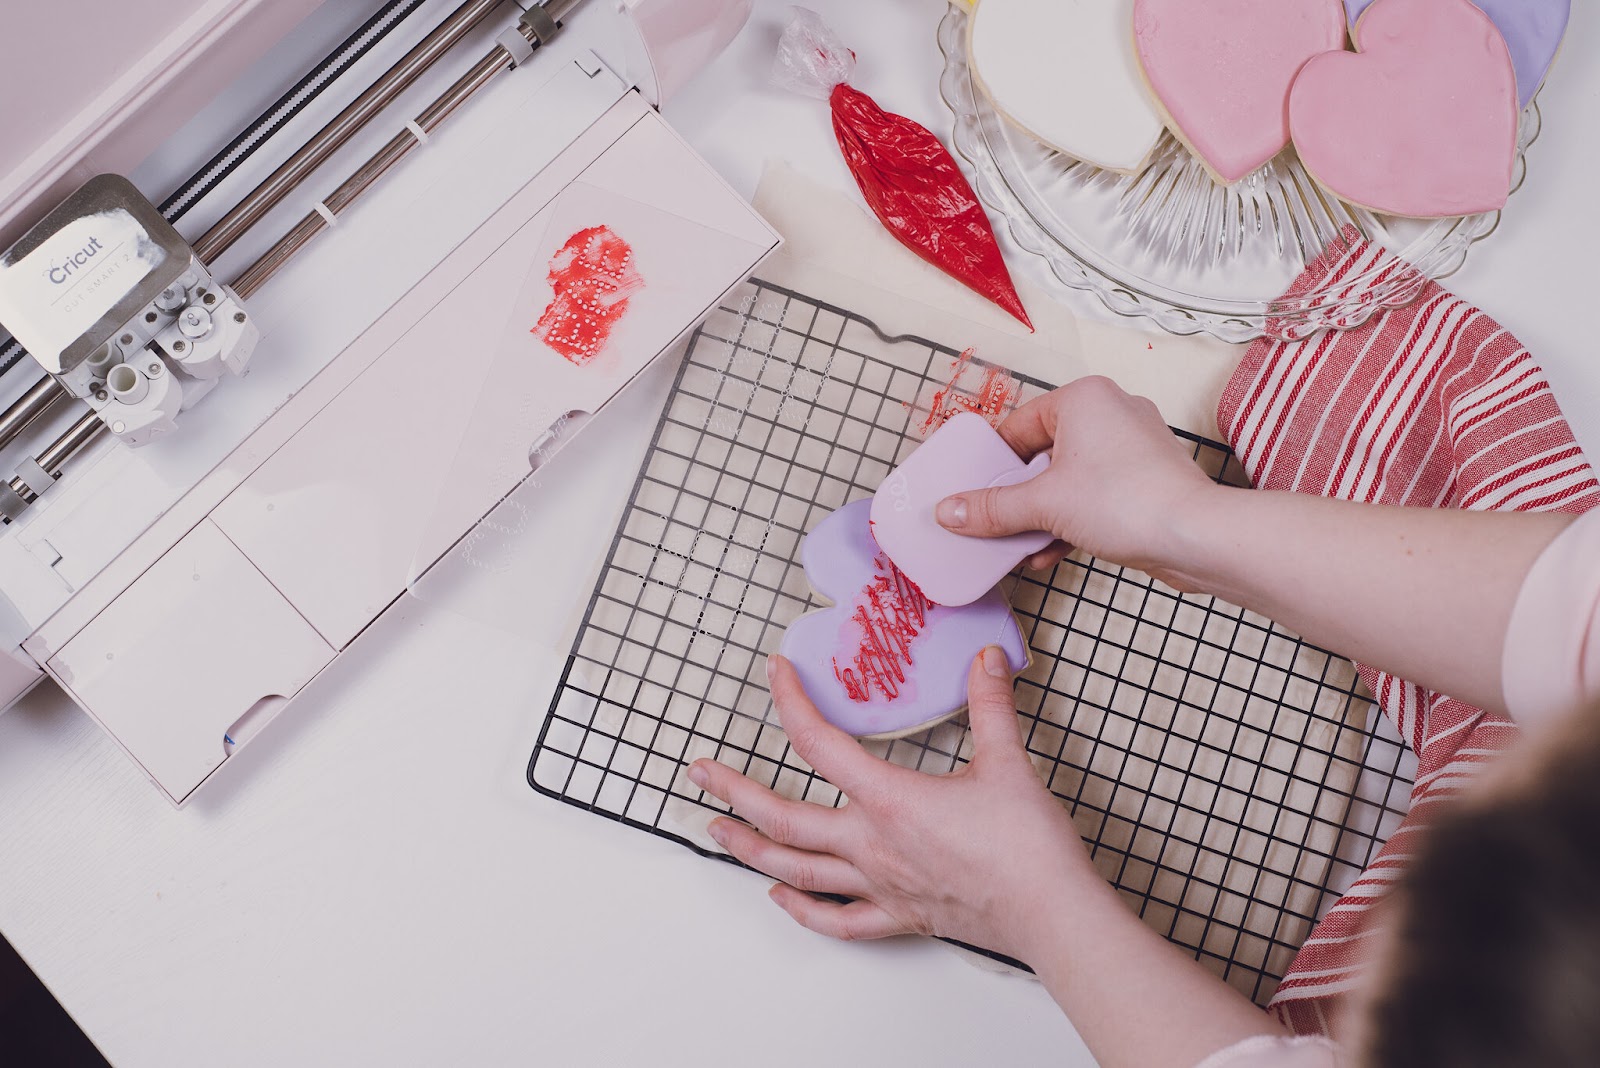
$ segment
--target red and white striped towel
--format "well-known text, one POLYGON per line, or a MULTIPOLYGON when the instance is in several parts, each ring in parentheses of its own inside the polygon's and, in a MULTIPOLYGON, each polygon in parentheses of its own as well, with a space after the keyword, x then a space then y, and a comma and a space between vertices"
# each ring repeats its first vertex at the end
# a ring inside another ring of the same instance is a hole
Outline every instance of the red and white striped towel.
MULTIPOLYGON (((1540 368, 1518 341, 1482 312, 1428 281, 1413 304, 1380 313, 1359 329, 1329 332, 1296 342, 1259 341, 1250 348, 1219 402, 1218 422, 1256 487, 1394 505, 1494 510, 1583 512, 1600 503, 1600 483, 1573 438, 1540 368)), ((1364 682, 1420 758, 1410 813, 1360 878, 1320 921, 1292 964, 1273 1002, 1273 1011, 1298 1034, 1328 1031, 1328 1001, 1353 988, 1362 968, 1371 910, 1398 873, 1435 812, 1516 735, 1516 727, 1505 719, 1358 664, 1364 682)), ((1285 297, 1383 268, 1404 269, 1385 249, 1368 243, 1351 228, 1303 275, 1285 297)))

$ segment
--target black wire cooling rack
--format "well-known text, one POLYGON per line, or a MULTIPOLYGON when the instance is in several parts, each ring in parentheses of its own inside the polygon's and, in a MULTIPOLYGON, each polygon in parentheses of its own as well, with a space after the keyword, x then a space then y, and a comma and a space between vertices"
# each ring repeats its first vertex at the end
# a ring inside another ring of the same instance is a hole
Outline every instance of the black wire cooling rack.
MULTIPOLYGON (((826 513, 871 493, 941 413, 958 406, 1002 411, 1050 388, 918 337, 886 337, 868 320, 770 284, 752 281, 721 306, 694 335, 579 630, 528 769, 529 784, 544 794, 726 860, 703 833, 709 818, 727 808, 686 781, 682 769, 704 755, 729 764, 788 796, 836 806, 841 795, 793 754, 771 714, 763 664, 791 620, 819 606, 798 563, 799 541, 826 513)), ((1017 577, 1010 598, 1035 657, 1015 688, 1031 755, 1051 790, 1068 806, 1100 869, 1146 922, 1263 1005, 1321 912, 1366 864, 1405 811, 1410 779, 1403 749, 1361 690, 1352 666, 1261 618, 1211 598, 1182 595, 1143 574, 1074 554, 1046 576, 1017 577)), ((912 738, 872 744, 874 751, 902 765, 942 774, 965 762, 971 749, 964 724, 954 721, 912 738)), ((1203 468, 1216 479, 1243 484, 1242 474, 1227 448, 1180 432, 1203 468)))

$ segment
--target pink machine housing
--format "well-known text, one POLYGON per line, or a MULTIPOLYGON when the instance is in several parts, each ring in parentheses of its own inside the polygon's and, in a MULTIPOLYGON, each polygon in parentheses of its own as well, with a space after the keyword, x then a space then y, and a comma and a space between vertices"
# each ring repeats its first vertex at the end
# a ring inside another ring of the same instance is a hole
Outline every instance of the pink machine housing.
MULTIPOLYGON (((572 10, 560 36, 474 96, 320 239, 295 257, 246 302, 263 331, 250 374, 207 397, 178 431, 137 450, 104 435, 0 535, 0 709, 48 677, 96 719, 173 803, 181 805, 304 688, 348 650, 564 442, 561 429, 579 426, 696 326, 778 246, 782 238, 668 126, 654 107, 724 48, 747 20, 749 0, 608 0, 572 10), (625 226, 641 260, 682 249, 629 313, 627 351, 588 378, 503 357, 509 321, 543 277, 552 244, 596 214, 625 226), (465 388, 440 389, 443 373, 465 379, 465 388)), ((253 63, 266 62, 322 0, 94 0, 80 5, 10 4, 0 19, 18 83, 42 88, 0 111, 0 250, 98 172, 130 173, 253 63)), ((421 81, 337 155, 212 269, 230 278, 389 138, 513 25, 521 12, 509 2, 421 81)), ((373 50, 338 77, 348 85, 277 132, 256 173, 232 175, 179 231, 190 243, 236 199, 459 5, 460 0, 423 0, 406 38, 373 50)), ((6 475, 39 451, 39 438, 23 438, 0 455, 6 475)), ((11 390, 39 371, 20 366, 0 387, 11 390)))

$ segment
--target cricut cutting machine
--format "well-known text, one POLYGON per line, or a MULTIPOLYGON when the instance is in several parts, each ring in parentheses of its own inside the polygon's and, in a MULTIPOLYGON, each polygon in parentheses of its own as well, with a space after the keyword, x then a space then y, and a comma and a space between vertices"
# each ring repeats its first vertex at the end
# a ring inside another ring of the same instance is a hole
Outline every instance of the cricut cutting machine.
POLYGON ((47 73, 70 51, 75 73, 107 72, 0 120, 0 516, 0 704, 9 705, 48 675, 106 729, 172 801, 179 805, 468 535, 615 394, 684 335, 779 244, 779 236, 672 131, 653 107, 723 49, 748 16, 749 0, 624 0, 611 6, 556 0, 524 7, 506 0, 375 0, 333 51, 284 76, 284 94, 244 130, 219 131, 212 160, 140 162, 178 126, 204 127, 239 70, 289 54, 299 20, 349 18, 308 0, 163 3, 102 3, 103 20, 38 6, 0 16, 21 34, 20 61, 47 73), (575 257, 602 230, 627 262, 592 289, 563 290, 575 257), (554 343, 540 324, 590 316, 606 324, 580 353, 554 343), (175 188, 144 188, 127 176, 160 172, 194 174, 175 188))

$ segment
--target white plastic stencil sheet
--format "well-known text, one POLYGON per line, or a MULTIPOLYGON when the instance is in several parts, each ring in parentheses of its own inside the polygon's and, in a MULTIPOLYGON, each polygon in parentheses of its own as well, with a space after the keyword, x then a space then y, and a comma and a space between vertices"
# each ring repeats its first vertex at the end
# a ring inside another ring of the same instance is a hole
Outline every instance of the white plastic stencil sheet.
MULTIPOLYGON (((841 796, 794 755, 771 715, 763 663, 793 619, 819 605, 797 560, 801 538, 834 508, 870 494, 941 412, 972 407, 996 414, 1049 388, 922 338, 887 338, 863 318, 764 283, 753 283, 711 316, 694 338, 617 531, 529 767, 530 783, 544 793, 714 855, 704 824, 724 807, 684 779, 683 768, 698 757, 718 758, 791 797, 838 805, 841 796)), ((1015 577, 1009 592, 1034 660, 1015 688, 1030 753, 1053 792, 1070 808, 1101 869, 1146 921, 1259 1002, 1268 998, 1322 908, 1363 868, 1404 810, 1407 788, 1399 744, 1386 739, 1350 665, 1260 618, 1214 599, 1181 595, 1145 575, 1077 555, 1047 574, 1015 577)), ((936 774, 956 769, 971 753, 966 728, 959 720, 914 737, 869 746, 890 760, 936 774)), ((1184 436, 1200 465, 1217 478, 1238 479, 1238 466, 1220 445, 1184 436)))
POLYGON ((531 612, 523 599, 492 596, 494 584, 531 549, 526 538, 541 486, 537 475, 585 424, 707 312, 768 248, 660 207, 579 181, 506 241, 463 286, 475 288, 470 319, 448 343, 474 349, 458 363, 481 368, 478 374, 441 379, 441 386, 478 397, 441 480, 424 489, 423 506, 431 510, 413 560, 409 590, 423 599, 449 599, 451 606, 508 632, 528 634, 549 612, 531 612), (499 501, 485 516, 483 502, 499 501))

